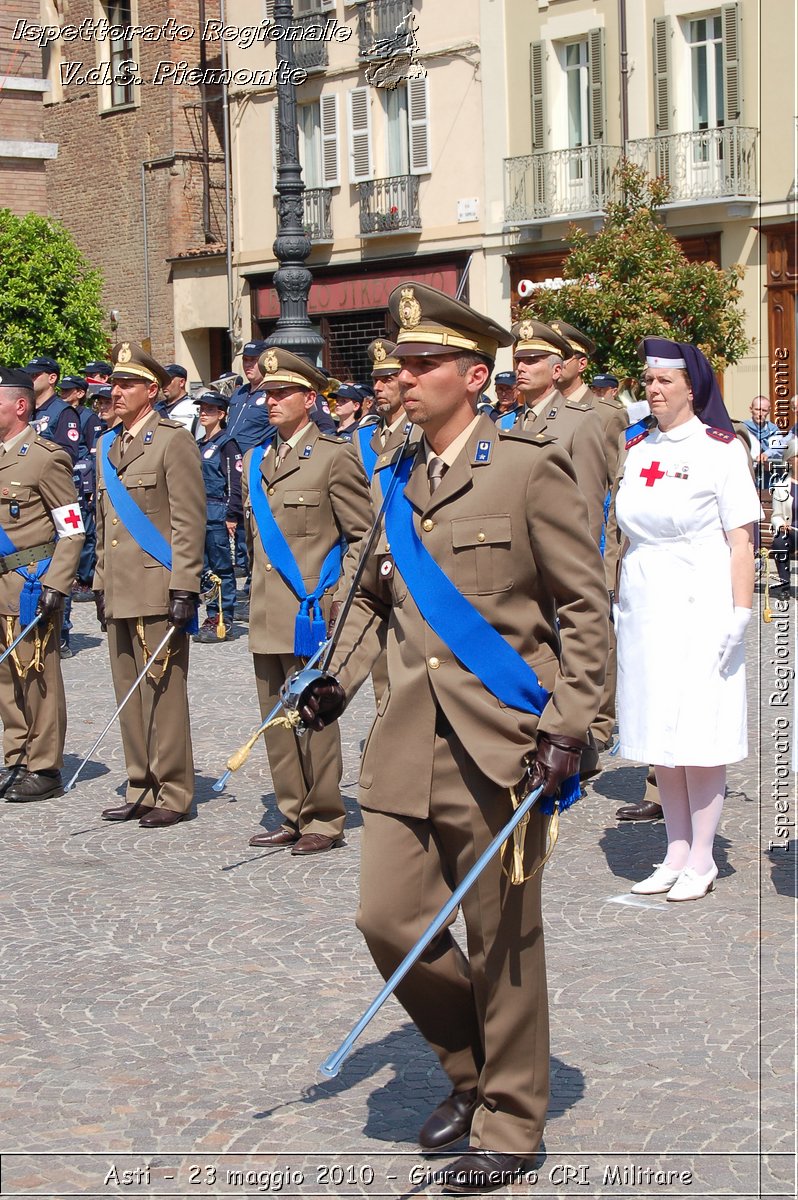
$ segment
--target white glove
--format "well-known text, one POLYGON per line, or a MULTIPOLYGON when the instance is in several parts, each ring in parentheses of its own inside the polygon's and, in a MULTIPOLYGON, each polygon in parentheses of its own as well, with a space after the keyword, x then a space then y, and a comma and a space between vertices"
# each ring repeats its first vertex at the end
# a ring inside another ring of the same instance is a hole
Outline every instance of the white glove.
POLYGON ((720 658, 719 665, 721 673, 725 672, 737 647, 743 643, 746 628, 753 612, 750 608, 739 607, 735 606, 729 628, 726 633, 722 636, 719 651, 720 658))

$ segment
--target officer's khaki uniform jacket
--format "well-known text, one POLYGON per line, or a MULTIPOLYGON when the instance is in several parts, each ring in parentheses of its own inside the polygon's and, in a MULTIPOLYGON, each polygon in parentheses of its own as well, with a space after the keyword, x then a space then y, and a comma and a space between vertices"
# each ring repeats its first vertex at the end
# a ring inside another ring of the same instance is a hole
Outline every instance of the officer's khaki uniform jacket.
MULTIPOLYGON (((260 467, 263 489, 278 525, 288 543, 308 593, 317 585, 322 565, 333 544, 342 537, 348 545, 339 582, 322 597, 322 611, 327 621, 332 600, 345 598, 358 561, 360 540, 369 532, 372 519, 368 480, 356 455, 349 444, 323 434, 311 422, 306 433, 281 464, 277 465, 275 443, 267 450, 260 467)), ((293 654, 295 621, 300 602, 267 558, 257 530, 249 494, 249 474, 252 451, 248 451, 244 459, 242 494, 253 572, 250 603, 249 649, 255 654, 293 654)))
POLYGON ((600 419, 604 434, 604 440, 608 471, 608 488, 612 486, 618 471, 619 453, 619 440, 628 425, 628 413, 622 401, 608 396, 598 397, 585 383, 571 395, 571 400, 589 400, 600 419))
MULTIPOLYGON (((55 541, 55 531, 51 511, 67 505, 75 505, 75 513, 79 512, 72 474, 72 464, 67 453, 54 442, 39 438, 30 427, 26 437, 10 452, 0 457, 0 523, 16 547, 21 550, 55 541), (19 516, 10 514, 18 506, 19 516)), ((56 544, 51 563, 41 582, 66 595, 71 589, 84 540, 83 533, 60 539, 56 544)), ((14 570, 0 577, 0 614, 18 615, 23 580, 14 570)))
POLYGON ((548 438, 512 430, 501 434, 487 416, 481 418, 466 446, 431 498, 421 443, 408 452, 418 455, 405 491, 413 507, 415 526, 426 548, 458 589, 533 667, 541 684, 553 694, 540 719, 503 706, 456 658, 425 622, 392 561, 384 534, 379 539, 331 666, 349 695, 364 679, 379 648, 379 619, 388 620, 388 672, 390 683, 364 750, 360 783, 360 804, 381 811, 422 819, 428 814, 436 702, 483 774, 504 788, 516 784, 523 774, 524 755, 534 747, 536 728, 584 739, 599 705, 607 654, 607 605, 600 554, 589 533, 585 508, 567 452, 548 438), (490 462, 476 463, 477 443, 491 441, 490 462), (413 786, 408 786, 408 747, 412 747, 413 786))
POLYGON ((538 416, 528 409, 522 417, 524 431, 533 435, 542 434, 554 438, 571 459, 579 488, 587 504, 589 529, 597 546, 600 540, 604 517, 603 508, 608 487, 606 454, 602 426, 590 398, 566 398, 554 388, 538 416))
POLYGON ((97 453, 97 562, 93 588, 104 591, 107 618, 124 619, 168 613, 170 589, 198 592, 204 557, 206 502, 198 449, 194 438, 180 424, 153 412, 134 439, 120 463, 121 435, 116 438, 108 455, 128 493, 171 545, 172 559, 171 573, 142 549, 123 525, 110 502, 103 476, 101 454, 97 453))

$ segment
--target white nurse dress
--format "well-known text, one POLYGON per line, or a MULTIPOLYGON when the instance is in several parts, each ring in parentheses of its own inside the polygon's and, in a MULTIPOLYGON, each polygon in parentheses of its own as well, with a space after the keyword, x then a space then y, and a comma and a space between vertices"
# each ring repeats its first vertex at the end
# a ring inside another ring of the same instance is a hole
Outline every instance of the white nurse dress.
POLYGON ((616 501, 617 523, 630 540, 621 568, 616 626, 618 646, 618 718, 621 755, 631 760, 665 766, 716 766, 741 760, 748 755, 744 647, 738 647, 724 675, 718 670, 720 646, 733 614, 729 545, 723 532, 760 520, 761 508, 743 448, 733 436, 708 427, 695 417, 667 432, 656 429, 630 447, 616 501))

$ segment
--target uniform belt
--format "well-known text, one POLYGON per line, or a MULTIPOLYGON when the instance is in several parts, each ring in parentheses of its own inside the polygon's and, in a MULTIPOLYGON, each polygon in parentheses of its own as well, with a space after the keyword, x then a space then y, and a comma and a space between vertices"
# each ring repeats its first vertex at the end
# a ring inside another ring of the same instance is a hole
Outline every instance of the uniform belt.
POLYGON ((52 557, 55 549, 55 542, 50 542, 21 550, 9 555, 0 556, 0 576, 4 576, 20 567, 32 565, 46 558, 52 557))

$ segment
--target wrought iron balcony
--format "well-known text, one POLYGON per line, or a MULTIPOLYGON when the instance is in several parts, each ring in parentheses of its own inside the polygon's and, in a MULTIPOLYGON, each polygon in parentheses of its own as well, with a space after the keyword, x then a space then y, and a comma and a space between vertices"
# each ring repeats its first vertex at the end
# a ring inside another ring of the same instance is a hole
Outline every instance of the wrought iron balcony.
POLYGON ((411 174, 373 180, 358 184, 360 212, 360 236, 369 236, 420 230, 421 224, 418 199, 419 191, 419 178, 411 174))
POLYGON ((670 185, 669 204, 741 197, 755 197, 757 193, 756 164, 757 129, 736 126, 665 135, 631 141, 628 145, 628 158, 642 167, 651 175, 663 177, 670 185))
MULTIPOLYGON (((333 234, 331 216, 331 205, 332 191, 327 188, 306 188, 303 197, 304 208, 303 213, 305 231, 314 244, 333 241, 333 234)), ((275 196, 275 208, 277 208, 279 197, 275 196)))
POLYGON ((374 59, 388 59, 399 53, 410 53, 413 48, 414 37, 410 23, 405 23, 413 8, 413 0, 368 0, 357 7, 359 57, 374 59))
MULTIPOLYGON (((312 40, 305 38, 297 38, 292 41, 296 66, 307 71, 323 69, 328 66, 328 43, 326 39, 312 40)), ((291 26, 308 26, 323 27, 330 13, 320 11, 292 17, 291 26)), ((279 42, 277 45, 279 59, 279 42)))
POLYGON ((596 214, 604 212, 612 191, 612 175, 621 153, 619 147, 598 144, 579 148, 541 152, 505 159, 505 219, 508 224, 524 224, 543 220, 564 219, 582 214, 596 214))

